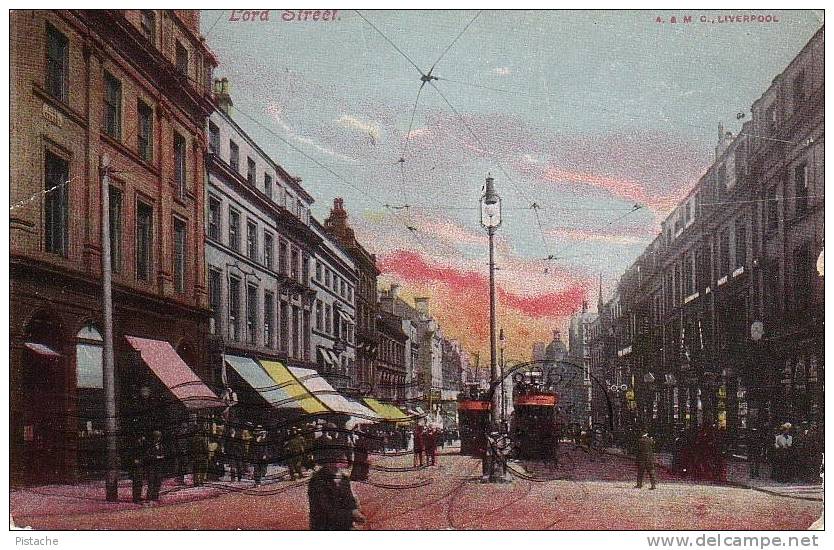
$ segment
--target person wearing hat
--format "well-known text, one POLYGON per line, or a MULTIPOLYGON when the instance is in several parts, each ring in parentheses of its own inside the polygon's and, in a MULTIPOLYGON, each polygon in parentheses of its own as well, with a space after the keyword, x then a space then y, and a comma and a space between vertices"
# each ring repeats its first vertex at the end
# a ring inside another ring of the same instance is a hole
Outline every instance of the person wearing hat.
POLYGON ((347 456, 342 452, 335 452, 327 459, 322 460, 319 467, 313 474, 308 485, 309 513, 309 525, 311 530, 351 530, 355 524, 364 522, 365 518, 360 509, 358 500, 352 490, 349 476, 343 469, 347 463, 347 456))
POLYGON ((654 464, 654 441, 649 435, 647 430, 642 430, 642 434, 637 443, 637 466, 638 474, 636 488, 642 488, 644 477, 647 473, 651 484, 649 489, 656 490, 656 478, 654 464))
POLYGON ((361 426, 357 425, 354 430, 355 440, 353 447, 353 460, 350 478, 353 481, 367 481, 369 476, 369 464, 368 459, 369 455, 368 440, 368 436, 364 432, 361 426))
POLYGON ((299 428, 295 427, 292 431, 292 435, 287 442, 286 449, 287 462, 291 480, 295 480, 297 474, 300 479, 306 475, 304 469, 304 463, 308 453, 306 442, 299 428))
POLYGON ((148 485, 146 498, 149 503, 153 503, 158 502, 166 460, 166 455, 162 440, 162 432, 158 430, 152 431, 151 441, 146 450, 145 459, 146 476, 148 485))
POLYGON ((254 464, 254 473, 255 485, 259 486, 266 475, 269 460, 267 440, 267 432, 260 423, 254 430, 253 454, 254 464))

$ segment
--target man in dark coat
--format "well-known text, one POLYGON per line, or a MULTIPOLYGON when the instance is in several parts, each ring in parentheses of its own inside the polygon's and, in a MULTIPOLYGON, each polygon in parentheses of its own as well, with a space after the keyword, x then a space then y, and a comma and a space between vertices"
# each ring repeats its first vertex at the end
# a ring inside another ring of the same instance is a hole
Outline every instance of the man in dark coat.
POLYGON ((309 524, 311 530, 350 530, 355 523, 362 523, 366 520, 359 509, 359 504, 352 490, 349 477, 339 466, 347 463, 347 457, 341 453, 337 459, 331 460, 324 460, 321 465, 314 473, 310 479, 308 486, 309 510, 309 524))
POLYGON ((656 489, 656 478, 654 466, 654 441, 645 430, 642 435, 638 440, 637 445, 637 460, 638 478, 635 488, 642 488, 644 477, 647 473, 651 484, 650 489, 656 489))
POLYGON ((146 451, 145 458, 146 477, 148 481, 147 498, 148 502, 158 502, 159 496, 165 469, 166 455, 162 440, 162 432, 157 430, 152 433, 151 442, 146 451))
POLYGON ((128 451, 128 473, 132 483, 132 501, 137 504, 142 503, 143 481, 143 477, 145 469, 146 447, 147 441, 144 435, 138 433, 128 451))

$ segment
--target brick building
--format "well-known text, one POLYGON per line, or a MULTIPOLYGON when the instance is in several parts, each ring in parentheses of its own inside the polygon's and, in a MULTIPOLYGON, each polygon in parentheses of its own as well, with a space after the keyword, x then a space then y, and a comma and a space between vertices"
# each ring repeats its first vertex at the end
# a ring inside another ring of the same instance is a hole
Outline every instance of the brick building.
POLYGON ((205 139, 203 125, 212 108, 210 82, 215 59, 199 35, 199 13, 175 10, 20 10, 11 13, 11 184, 10 188, 11 358, 11 468, 13 483, 43 483, 75 480, 100 470, 103 419, 100 239, 100 171, 103 154, 111 159, 110 205, 117 399, 121 408, 132 396, 135 358, 124 336, 130 335, 170 342, 189 366, 205 376, 203 341, 208 318, 202 232, 205 139))

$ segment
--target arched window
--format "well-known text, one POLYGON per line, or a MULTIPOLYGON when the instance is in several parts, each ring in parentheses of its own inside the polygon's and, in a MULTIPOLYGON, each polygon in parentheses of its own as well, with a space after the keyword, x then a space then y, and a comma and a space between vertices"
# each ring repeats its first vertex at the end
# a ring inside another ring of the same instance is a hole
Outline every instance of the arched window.
POLYGON ((92 324, 88 324, 77 333, 76 358, 77 388, 103 389, 103 339, 100 333, 92 324))

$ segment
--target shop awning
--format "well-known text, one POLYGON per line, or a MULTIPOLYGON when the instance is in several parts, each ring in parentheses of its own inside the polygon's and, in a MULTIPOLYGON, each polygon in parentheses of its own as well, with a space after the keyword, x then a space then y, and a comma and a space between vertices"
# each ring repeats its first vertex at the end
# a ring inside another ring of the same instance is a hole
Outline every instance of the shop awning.
POLYGON ((381 420, 380 416, 371 410, 356 402, 351 402, 337 391, 323 378, 315 370, 297 367, 288 367, 289 370, 304 387, 327 407, 330 411, 351 416, 356 423, 369 422, 375 422, 381 420))
POLYGON ((319 347, 318 352, 321 357, 324 364, 333 368, 339 367, 340 364, 338 359, 332 351, 328 349, 323 347, 319 347))
POLYGON ((409 417, 398 408, 391 404, 381 402, 373 398, 364 398, 365 404, 375 412, 381 416, 383 420, 400 424, 404 424, 410 421, 409 417))
POLYGON ((284 387, 270 376, 265 369, 254 360, 250 358, 231 355, 224 355, 225 362, 253 389, 268 403, 275 408, 290 409, 302 409, 301 405, 294 400, 284 387))
POLYGON ((279 362, 262 360, 260 362, 264 369, 268 374, 277 384, 284 393, 306 413, 310 414, 323 413, 328 412, 328 409, 301 384, 295 378, 285 365, 279 362))
POLYGON ((351 316, 346 312, 341 309, 337 309, 338 313, 341 318, 345 321, 349 323, 353 323, 354 321, 353 317, 351 316))
POLYGON ((23 345, 33 352, 44 357, 49 358, 59 358, 62 356, 53 350, 49 347, 43 344, 37 343, 27 342, 23 345))
POLYGON ((225 403, 191 370, 168 342, 129 336, 125 337, 132 348, 138 352, 144 362, 164 385, 184 404, 186 408, 195 410, 226 407, 225 403))

